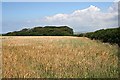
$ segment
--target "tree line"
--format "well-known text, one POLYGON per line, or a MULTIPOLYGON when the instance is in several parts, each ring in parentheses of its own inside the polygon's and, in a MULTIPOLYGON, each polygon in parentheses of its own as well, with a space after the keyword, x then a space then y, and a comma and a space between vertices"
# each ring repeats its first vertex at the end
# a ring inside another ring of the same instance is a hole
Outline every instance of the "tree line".
POLYGON ((102 41, 103 42, 108 42, 112 44, 115 43, 119 45, 120 47, 120 27, 116 28, 104 29, 98 30, 94 32, 83 33, 76 36, 82 37, 85 36, 83 37, 87 37, 93 40, 93 39, 102 41))
POLYGON ((67 26, 58 26, 60 27, 52 26, 47 26, 43 27, 36 27, 29 29, 25 28, 19 31, 10 32, 5 34, 2 35, 4 36, 68 36, 73 35, 73 29, 67 26))
POLYGON ((73 29, 67 26, 58 26, 60 27, 52 26, 47 26, 43 27, 36 27, 29 29, 25 28, 19 31, 9 32, 5 34, 1 34, 4 36, 72 36, 83 37, 87 37, 93 40, 93 39, 95 40, 99 40, 103 42, 108 42, 112 44, 114 43, 119 45, 120 47, 120 27, 116 28, 104 29, 98 30, 94 32, 90 32, 78 34, 76 36, 73 32, 73 29))

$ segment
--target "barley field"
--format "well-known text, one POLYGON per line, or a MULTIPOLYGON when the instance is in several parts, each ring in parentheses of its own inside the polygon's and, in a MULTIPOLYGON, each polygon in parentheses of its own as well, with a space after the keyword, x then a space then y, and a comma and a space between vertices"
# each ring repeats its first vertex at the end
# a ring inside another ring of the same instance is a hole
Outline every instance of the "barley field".
POLYGON ((116 45, 111 45, 107 43, 103 43, 99 41, 91 40, 85 37, 81 37, 63 36, 3 36, 1 37, 2 43, 2 77, 5 78, 117 78, 118 76, 118 55, 117 57, 118 51, 118 46, 116 45))

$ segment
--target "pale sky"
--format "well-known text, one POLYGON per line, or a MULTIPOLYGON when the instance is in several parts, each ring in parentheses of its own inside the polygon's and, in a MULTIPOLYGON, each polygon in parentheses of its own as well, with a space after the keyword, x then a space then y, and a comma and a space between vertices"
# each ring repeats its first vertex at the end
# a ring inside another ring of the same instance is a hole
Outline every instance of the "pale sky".
POLYGON ((71 27, 72 29, 73 27, 74 32, 85 32, 94 31, 99 29, 108 28, 118 27, 118 10, 117 3, 109 2, 2 2, 2 32, 4 33, 17 30, 20 30, 24 28, 31 28, 37 26, 58 25, 56 26, 62 25, 66 25, 71 27))

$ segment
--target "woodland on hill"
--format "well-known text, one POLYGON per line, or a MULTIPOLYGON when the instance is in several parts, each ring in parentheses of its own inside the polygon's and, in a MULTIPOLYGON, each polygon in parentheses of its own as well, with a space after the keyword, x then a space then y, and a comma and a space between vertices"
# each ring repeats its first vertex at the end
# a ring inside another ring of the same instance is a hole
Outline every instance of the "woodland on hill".
POLYGON ((19 31, 10 32, 6 34, 3 34, 3 36, 68 36, 73 35, 73 29, 70 28, 66 26, 58 26, 60 27, 52 26, 46 26, 44 27, 36 27, 29 29, 26 28, 19 31))

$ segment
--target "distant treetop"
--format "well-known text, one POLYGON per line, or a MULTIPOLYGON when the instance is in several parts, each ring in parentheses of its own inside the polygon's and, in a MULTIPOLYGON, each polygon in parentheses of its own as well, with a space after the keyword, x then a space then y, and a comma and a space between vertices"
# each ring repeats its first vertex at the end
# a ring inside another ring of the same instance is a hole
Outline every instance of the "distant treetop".
POLYGON ((73 29, 67 26, 57 26, 59 27, 53 26, 48 26, 42 27, 38 26, 40 27, 36 27, 29 29, 25 28, 19 31, 10 32, 5 34, 2 35, 4 36, 68 36, 73 35, 73 29))

